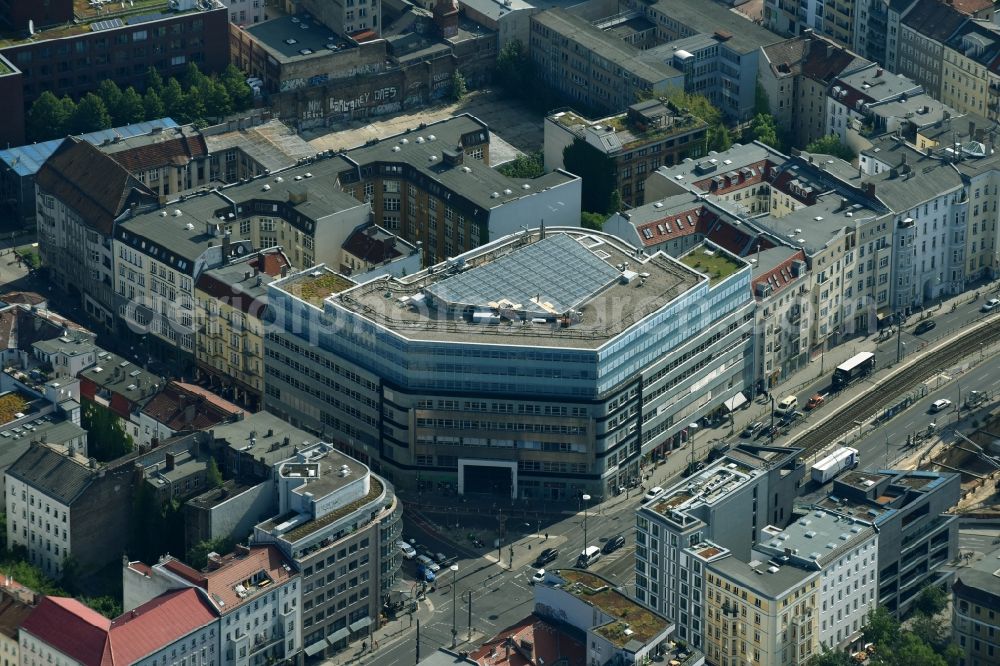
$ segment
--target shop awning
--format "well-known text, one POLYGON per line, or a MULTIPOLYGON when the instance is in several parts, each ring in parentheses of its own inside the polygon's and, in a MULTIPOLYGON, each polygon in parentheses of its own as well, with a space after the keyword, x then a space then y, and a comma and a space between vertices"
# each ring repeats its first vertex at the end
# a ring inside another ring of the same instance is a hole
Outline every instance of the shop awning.
POLYGON ((370 617, 364 617, 349 625, 351 633, 356 632, 366 628, 370 625, 372 621, 370 617))
POLYGON ((740 392, 724 402, 724 405, 730 413, 738 408, 747 403, 747 399, 743 393, 740 392))
POLYGON ((304 651, 306 655, 311 657, 316 655, 323 651, 328 645, 325 638, 306 647, 305 647, 304 651))
POLYGON ((335 644, 335 643, 348 637, 351 631, 345 627, 335 631, 328 639, 331 645, 335 644))

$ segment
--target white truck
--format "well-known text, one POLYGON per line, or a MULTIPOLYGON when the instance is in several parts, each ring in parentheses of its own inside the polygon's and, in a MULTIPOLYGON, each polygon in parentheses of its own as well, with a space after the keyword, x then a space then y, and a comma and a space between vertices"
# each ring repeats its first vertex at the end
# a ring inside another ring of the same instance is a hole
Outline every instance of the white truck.
POLYGON ((814 464, 811 473, 812 480, 822 484, 826 483, 844 470, 855 467, 860 463, 859 450, 849 447, 840 447, 814 464))

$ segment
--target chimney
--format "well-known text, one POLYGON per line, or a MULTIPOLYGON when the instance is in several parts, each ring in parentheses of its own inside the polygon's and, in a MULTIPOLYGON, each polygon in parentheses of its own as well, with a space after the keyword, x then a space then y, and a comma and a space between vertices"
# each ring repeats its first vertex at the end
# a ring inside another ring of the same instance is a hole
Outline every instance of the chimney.
POLYGON ((870 197, 874 197, 876 188, 875 183, 870 182, 864 183, 863 188, 865 193, 870 197))
POLYGON ((970 139, 974 138, 976 130, 976 125, 974 121, 969 121, 969 131, 968 131, 970 139))
POLYGON ((227 260, 230 255, 231 249, 231 240, 230 233, 226 232, 223 238, 222 245, 222 258, 224 262, 227 260))
POLYGON ((244 557, 249 556, 251 552, 250 548, 246 545, 242 544, 236 544, 234 551, 238 557, 244 557))
POLYGON ((168 451, 165 455, 165 471, 173 471, 175 467, 175 455, 168 451))
POLYGON ((89 457, 88 462, 90 469, 97 469, 99 465, 97 460, 95 459, 97 458, 90 458, 89 457))
POLYGON ((222 559, 219 553, 213 551, 208 554, 207 559, 207 569, 210 571, 215 570, 221 567, 222 563, 222 559))
POLYGON ((281 268, 281 278, 283 278, 287 277, 288 273, 288 266, 284 264, 281 268))

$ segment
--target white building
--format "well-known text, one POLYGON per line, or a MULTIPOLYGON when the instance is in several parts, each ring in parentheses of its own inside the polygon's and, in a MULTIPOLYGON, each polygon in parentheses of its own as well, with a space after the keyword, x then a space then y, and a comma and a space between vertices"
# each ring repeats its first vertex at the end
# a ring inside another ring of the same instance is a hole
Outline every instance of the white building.
POLYGON ((265 20, 265 0, 229 0, 224 3, 228 5, 229 17, 232 24, 239 26, 246 26, 258 23, 265 20))
POLYGON ((877 572, 878 533, 872 526, 820 509, 815 509, 784 529, 768 526, 762 532, 754 553, 778 566, 790 566, 821 571, 821 580, 819 641, 827 648, 837 650, 844 648, 859 640, 868 614, 876 606, 878 589, 877 572))

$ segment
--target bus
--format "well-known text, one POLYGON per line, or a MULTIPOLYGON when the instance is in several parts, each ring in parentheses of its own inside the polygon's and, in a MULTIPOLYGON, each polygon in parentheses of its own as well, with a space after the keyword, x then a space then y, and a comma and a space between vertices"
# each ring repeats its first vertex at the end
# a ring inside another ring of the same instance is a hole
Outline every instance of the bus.
POLYGON ((832 384, 835 389, 842 389, 856 379, 867 375, 873 371, 876 363, 874 354, 870 352, 860 352, 837 367, 833 375, 832 384))

